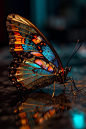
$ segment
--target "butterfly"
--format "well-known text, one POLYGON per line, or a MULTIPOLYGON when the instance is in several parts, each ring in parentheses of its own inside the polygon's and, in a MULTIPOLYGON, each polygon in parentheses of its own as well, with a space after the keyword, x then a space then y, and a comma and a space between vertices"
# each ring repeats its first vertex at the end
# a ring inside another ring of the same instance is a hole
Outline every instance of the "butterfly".
POLYGON ((11 14, 9 15, 8 15, 6 23, 7 29, 9 36, 10 53, 12 54, 13 58, 13 60, 10 65, 8 69, 9 69, 9 77, 13 84, 14 85, 19 89, 25 90, 27 89, 32 91, 37 89, 42 88, 49 85, 54 83, 54 90, 53 95, 54 97, 55 89, 55 82, 64 84, 66 80, 67 81, 72 80, 73 84, 74 83, 73 79, 72 79, 66 75, 70 72, 71 68, 71 66, 69 69, 68 65, 66 68, 63 68, 61 61, 58 55, 55 50, 52 46, 47 39, 40 31, 35 25, 28 20, 21 16, 16 14, 11 14))

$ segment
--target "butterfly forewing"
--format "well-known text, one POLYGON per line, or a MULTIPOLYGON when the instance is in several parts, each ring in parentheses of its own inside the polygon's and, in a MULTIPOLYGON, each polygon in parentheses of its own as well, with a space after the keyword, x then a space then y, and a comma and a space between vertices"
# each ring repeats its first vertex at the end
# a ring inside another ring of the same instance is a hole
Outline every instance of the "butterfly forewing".
POLYGON ((9 14, 11 15, 8 15, 6 24, 9 35, 9 39, 10 51, 13 56, 13 60, 10 65, 9 68, 9 76, 11 80, 17 87, 22 88, 20 87, 25 87, 28 89, 35 89, 46 86, 53 83, 55 79, 54 80, 55 71, 56 71, 63 68, 60 60, 58 55, 57 54, 54 49, 49 42, 45 37, 39 30, 38 28, 29 21, 26 19, 18 15, 14 14, 9 14))

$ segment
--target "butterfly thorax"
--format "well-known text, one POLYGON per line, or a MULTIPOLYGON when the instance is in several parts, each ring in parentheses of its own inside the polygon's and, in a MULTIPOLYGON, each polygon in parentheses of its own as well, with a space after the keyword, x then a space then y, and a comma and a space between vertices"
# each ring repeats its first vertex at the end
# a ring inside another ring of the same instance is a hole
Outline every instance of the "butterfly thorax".
POLYGON ((57 71, 59 72, 57 73, 56 74, 56 81, 61 83, 65 83, 63 82, 67 81, 67 75, 71 70, 71 66, 70 68, 68 67, 65 68, 57 71))

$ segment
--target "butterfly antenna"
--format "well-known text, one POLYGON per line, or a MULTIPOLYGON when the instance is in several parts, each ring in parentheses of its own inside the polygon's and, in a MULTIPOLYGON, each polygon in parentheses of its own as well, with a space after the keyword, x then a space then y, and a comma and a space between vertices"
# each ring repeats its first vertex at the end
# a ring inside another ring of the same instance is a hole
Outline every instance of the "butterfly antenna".
POLYGON ((78 51, 82 44, 82 42, 81 42, 79 47, 77 49, 76 48, 78 44, 79 43, 79 39, 78 39, 75 47, 69 58, 67 64, 67 68, 68 66, 68 64, 71 59, 77 51, 78 51), (76 49, 76 51, 74 50, 76 49), (75 52, 74 53, 74 51, 75 51, 75 52))

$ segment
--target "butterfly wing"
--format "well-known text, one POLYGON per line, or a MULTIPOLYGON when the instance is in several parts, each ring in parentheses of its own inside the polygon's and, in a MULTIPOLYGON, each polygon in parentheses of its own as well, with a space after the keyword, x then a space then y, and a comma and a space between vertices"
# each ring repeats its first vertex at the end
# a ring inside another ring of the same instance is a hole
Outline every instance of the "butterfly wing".
MULTIPOLYGON (((11 63, 9 67, 9 77, 12 82, 15 86, 17 86, 18 89, 23 89, 23 90, 27 89, 31 90, 29 89, 33 90, 38 89, 53 83, 54 81, 54 75, 47 71, 43 69, 38 65, 33 63, 31 65, 31 62, 29 66, 29 64, 26 63, 28 62, 23 62, 24 60, 22 62, 18 61, 21 59, 19 58, 15 58, 17 59, 14 59, 11 63)), ((26 59, 25 61, 27 61, 26 59)))
POLYGON ((28 89, 36 89, 40 87, 42 84, 42 87, 53 83, 54 81, 54 75, 56 70, 61 69, 63 68, 60 60, 59 57, 54 49, 49 42, 45 37, 39 30, 39 29, 28 20, 24 18, 21 16, 15 14, 11 14, 7 16, 7 21, 6 23, 10 41, 9 42, 10 47, 10 51, 14 58, 9 67, 9 76, 11 80, 19 89, 23 87, 22 86, 27 88, 28 89))

